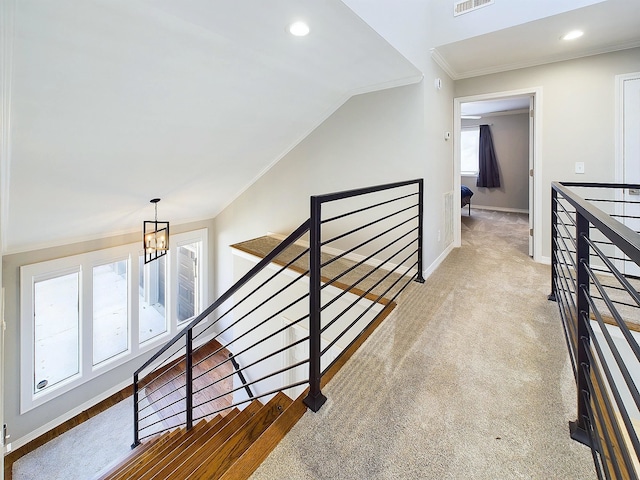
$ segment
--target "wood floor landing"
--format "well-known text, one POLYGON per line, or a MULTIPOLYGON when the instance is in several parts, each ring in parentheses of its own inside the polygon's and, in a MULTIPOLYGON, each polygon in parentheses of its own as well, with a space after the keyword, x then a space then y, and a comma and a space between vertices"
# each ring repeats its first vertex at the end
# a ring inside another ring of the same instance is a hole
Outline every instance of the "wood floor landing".
MULTIPOLYGON (((321 252, 321 265, 333 260, 333 261, 321 269, 321 282, 328 283, 334 278, 346 272, 339 280, 330 284, 340 289, 347 290, 356 295, 362 295, 368 299, 384 305, 387 305, 397 292, 405 285, 406 281, 402 278, 406 268, 400 267, 396 272, 392 272, 366 264, 357 265, 358 262, 343 257, 335 260, 336 256, 326 252, 321 252)), ((309 257, 306 246, 294 243, 278 256, 273 262, 278 265, 285 266, 300 255, 288 268, 299 273, 303 273, 309 271, 309 257)), ((232 245, 230 246, 235 249, 262 259, 267 255, 281 242, 280 238, 269 236, 263 236, 232 245)))
MULTIPOLYGON (((193 420, 207 419, 218 413, 224 416, 232 403, 233 393, 225 394, 233 389, 233 366, 229 358, 229 351, 221 346, 217 341, 213 340, 195 350, 193 357, 193 391, 195 392, 193 400, 193 420), (220 364, 220 366, 212 370, 212 368, 220 364)), ((171 428, 185 424, 186 420, 185 393, 185 362, 184 357, 152 374, 156 376, 148 380, 141 392, 140 399, 145 398, 150 404, 140 412, 142 436, 148 436, 150 431, 159 430, 150 424, 161 421, 162 429, 171 428), (143 430, 146 425, 147 431, 143 430)), ((144 399, 140 406, 146 405, 144 399)))

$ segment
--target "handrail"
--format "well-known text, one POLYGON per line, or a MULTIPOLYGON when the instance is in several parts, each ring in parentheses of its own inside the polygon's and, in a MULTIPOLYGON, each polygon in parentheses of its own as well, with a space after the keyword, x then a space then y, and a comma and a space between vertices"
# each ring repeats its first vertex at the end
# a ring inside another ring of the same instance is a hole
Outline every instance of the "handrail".
POLYGON ((309 230, 309 220, 307 220, 288 236, 275 248, 259 262, 246 274, 226 291, 215 301, 192 321, 180 332, 166 344, 139 368, 135 371, 134 375, 139 375, 143 370, 149 366, 163 354, 190 330, 208 316, 230 298, 244 285, 273 261, 279 255, 309 230))
POLYGON ((234 357, 233 353, 229 353, 229 357, 237 374, 240 379, 249 398, 253 400, 254 396, 248 384, 243 372, 238 363, 234 357))
POLYGON ((134 446, 139 445, 140 440, 180 425, 192 428, 195 421, 279 391, 298 396, 306 384, 309 392, 303 403, 316 412, 326 398, 320 391, 320 380, 325 373, 329 379, 336 370, 335 363, 353 352, 395 305, 395 300, 411 281, 423 282, 422 251, 423 179, 416 179, 311 197, 311 213, 309 218, 284 240, 265 252, 257 253, 261 258, 251 269, 134 372, 134 446), (337 203, 330 218, 322 219, 322 204, 387 191, 391 192, 365 197, 365 201, 337 203), (307 231, 309 235, 309 248, 296 243, 307 231), (249 398, 234 398, 234 393, 244 390, 249 398), (232 385, 235 373, 243 385, 232 385), (332 260, 323 257, 337 250, 332 260), (323 228, 328 240, 322 240, 323 228))
POLYGON ((632 203, 617 195, 613 198, 583 198, 574 190, 588 187, 590 196, 600 197, 590 189, 606 192, 640 188, 639 184, 563 182, 552 182, 551 197, 551 300, 557 300, 577 386, 577 419, 571 423, 571 437, 591 447, 595 465, 599 478, 638 478, 640 471, 636 471, 640 462, 640 441, 630 414, 640 410, 640 347, 634 333, 630 331, 627 319, 637 322, 640 318, 640 296, 636 277, 628 272, 640 266, 640 234, 615 218, 635 219, 640 223, 640 215, 628 214, 618 216, 620 204, 632 203), (616 212, 609 215, 592 203, 601 204, 612 203, 616 212), (621 257, 615 249, 623 252, 621 257), (570 239, 570 247, 565 240, 570 239))
POLYGON ((630 228, 612 218, 601 210, 586 201, 566 187, 612 188, 621 189, 640 189, 640 185, 636 184, 609 184, 603 183, 587 184, 575 182, 552 182, 552 189, 562 192, 563 196, 572 203, 577 210, 582 215, 628 256, 633 261, 640 264, 640 238, 637 233, 630 228))

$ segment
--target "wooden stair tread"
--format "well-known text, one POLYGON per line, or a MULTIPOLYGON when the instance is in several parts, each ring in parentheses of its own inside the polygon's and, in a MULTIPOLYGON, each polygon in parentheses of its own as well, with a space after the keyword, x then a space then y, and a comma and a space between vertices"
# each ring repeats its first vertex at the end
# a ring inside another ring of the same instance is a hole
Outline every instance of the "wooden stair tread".
POLYGON ((205 461, 212 453, 217 451, 226 441, 240 429, 257 413, 261 410, 262 405, 259 401, 255 400, 250 404, 218 432, 206 441, 195 445, 192 452, 178 464, 164 470, 163 472, 164 476, 158 476, 158 478, 188 478, 188 474, 198 468, 201 463, 205 461))
POLYGON ((164 452, 160 457, 153 465, 149 466, 136 477, 139 480, 149 480, 153 478, 163 470, 188 452, 193 445, 200 441, 204 441, 212 435, 214 435, 239 413, 239 410, 235 409, 224 417, 219 415, 211 421, 200 421, 190 430, 183 430, 182 441, 169 452, 164 452))
POLYGON ((114 480, 124 478, 120 475, 123 470, 126 471, 137 468, 140 464, 144 465, 145 461, 149 458, 153 456, 153 452, 162 448, 163 446, 172 442, 178 437, 180 432, 177 430, 172 430, 155 441, 150 442, 150 445, 139 453, 134 450, 132 451, 133 455, 131 456, 129 461, 125 462, 125 465, 114 473, 104 477, 105 479, 114 480))
POLYGON ((180 477, 195 480, 215 480, 221 478, 225 473, 249 448, 283 412, 292 402, 284 393, 279 392, 234 434, 218 449, 210 453, 194 472, 183 472, 188 475, 180 477))
MULTIPOLYGON (((127 480, 133 478, 138 478, 148 467, 155 459, 162 458, 168 452, 170 452, 178 446, 184 440, 185 429, 177 429, 172 431, 172 438, 167 441, 147 449, 138 456, 136 461, 134 462, 125 469, 119 471, 109 480, 127 480)), ((193 427, 195 428, 191 431, 199 431, 205 427, 207 423, 203 422, 193 427)))
POLYGON ((298 399, 290 403, 289 407, 280 415, 274 421, 245 451, 223 474, 220 478, 222 480, 243 480, 248 479, 251 475, 260 465, 277 445, 305 413, 307 409, 302 400, 303 396, 298 399))

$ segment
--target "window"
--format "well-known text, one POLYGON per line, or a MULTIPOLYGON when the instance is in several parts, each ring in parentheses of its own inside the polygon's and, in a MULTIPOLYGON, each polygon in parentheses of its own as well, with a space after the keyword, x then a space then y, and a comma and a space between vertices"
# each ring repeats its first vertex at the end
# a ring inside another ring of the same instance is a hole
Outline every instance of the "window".
POLYGON ((37 394, 40 390, 57 385, 80 374, 79 337, 80 339, 79 285, 80 273, 76 271, 71 273, 62 274, 46 279, 34 281, 33 306, 33 325, 34 363, 31 377, 33 394, 37 394))
POLYGON ((461 131, 461 175, 470 175, 477 176, 479 169, 478 159, 479 157, 479 129, 478 125, 473 127, 463 127, 461 131))
POLYGON ((201 294, 200 289, 200 281, 199 268, 202 246, 202 241, 196 241, 177 246, 177 318, 178 322, 183 322, 192 318, 198 313, 201 308, 200 301, 201 294))
POLYGON ((126 259, 93 267, 93 312, 92 316, 93 324, 93 366, 113 358, 129 349, 128 275, 128 261, 126 259))
POLYGON ((154 261, 144 264, 144 255, 140 255, 139 260, 140 279, 139 292, 139 341, 141 344, 162 334, 167 332, 166 303, 166 256, 161 257, 154 261))
POLYGON ((201 311, 207 300, 202 279, 206 277, 207 229, 172 235, 169 255, 144 265, 138 243, 62 258, 21 267, 21 376, 20 409, 23 413, 164 343, 191 319, 201 311))

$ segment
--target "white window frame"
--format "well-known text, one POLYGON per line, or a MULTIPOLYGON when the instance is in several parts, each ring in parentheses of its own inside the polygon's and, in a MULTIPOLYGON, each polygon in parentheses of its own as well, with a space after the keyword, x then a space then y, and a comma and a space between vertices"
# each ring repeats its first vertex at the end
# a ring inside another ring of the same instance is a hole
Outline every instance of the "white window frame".
POLYGON ((477 135, 478 139, 477 142, 479 147, 479 126, 474 126, 462 127, 460 134, 461 134, 460 149, 460 164, 461 162, 460 174, 463 176, 470 176, 477 177, 479 170, 479 152, 477 152, 475 161, 476 169, 474 170, 463 170, 464 160, 463 149, 464 137, 469 134, 473 132, 477 135))
POLYGON ((178 254, 171 255, 169 266, 170 271, 177 273, 171 276, 171 284, 169 300, 171 306, 172 320, 180 330, 187 325, 208 305, 204 277, 205 266, 208 262, 207 252, 208 252, 206 229, 203 229, 184 233, 173 235, 171 239, 171 247, 176 252, 179 247, 198 242, 203 243, 198 253, 198 273, 199 277, 198 286, 198 305, 196 305, 196 311, 194 316, 188 319, 178 322, 177 316, 178 296, 178 264, 178 254))
POLYGON ((139 264, 138 259, 142 252, 140 242, 47 261, 20 267, 20 364, 20 414, 24 413, 45 403, 163 344, 190 322, 184 321, 178 325, 176 308, 177 304, 177 247, 189 243, 202 242, 201 259, 198 264, 200 305, 200 311, 208 305, 207 285, 208 273, 208 229, 203 229, 171 235, 168 255, 165 297, 168 327, 166 332, 140 344, 138 317, 139 300, 138 287, 139 264), (79 283, 80 351, 79 373, 51 387, 34 393, 34 310, 35 282, 75 272, 79 272, 79 283), (128 312, 128 350, 93 366, 93 267, 121 260, 127 260, 128 312))

